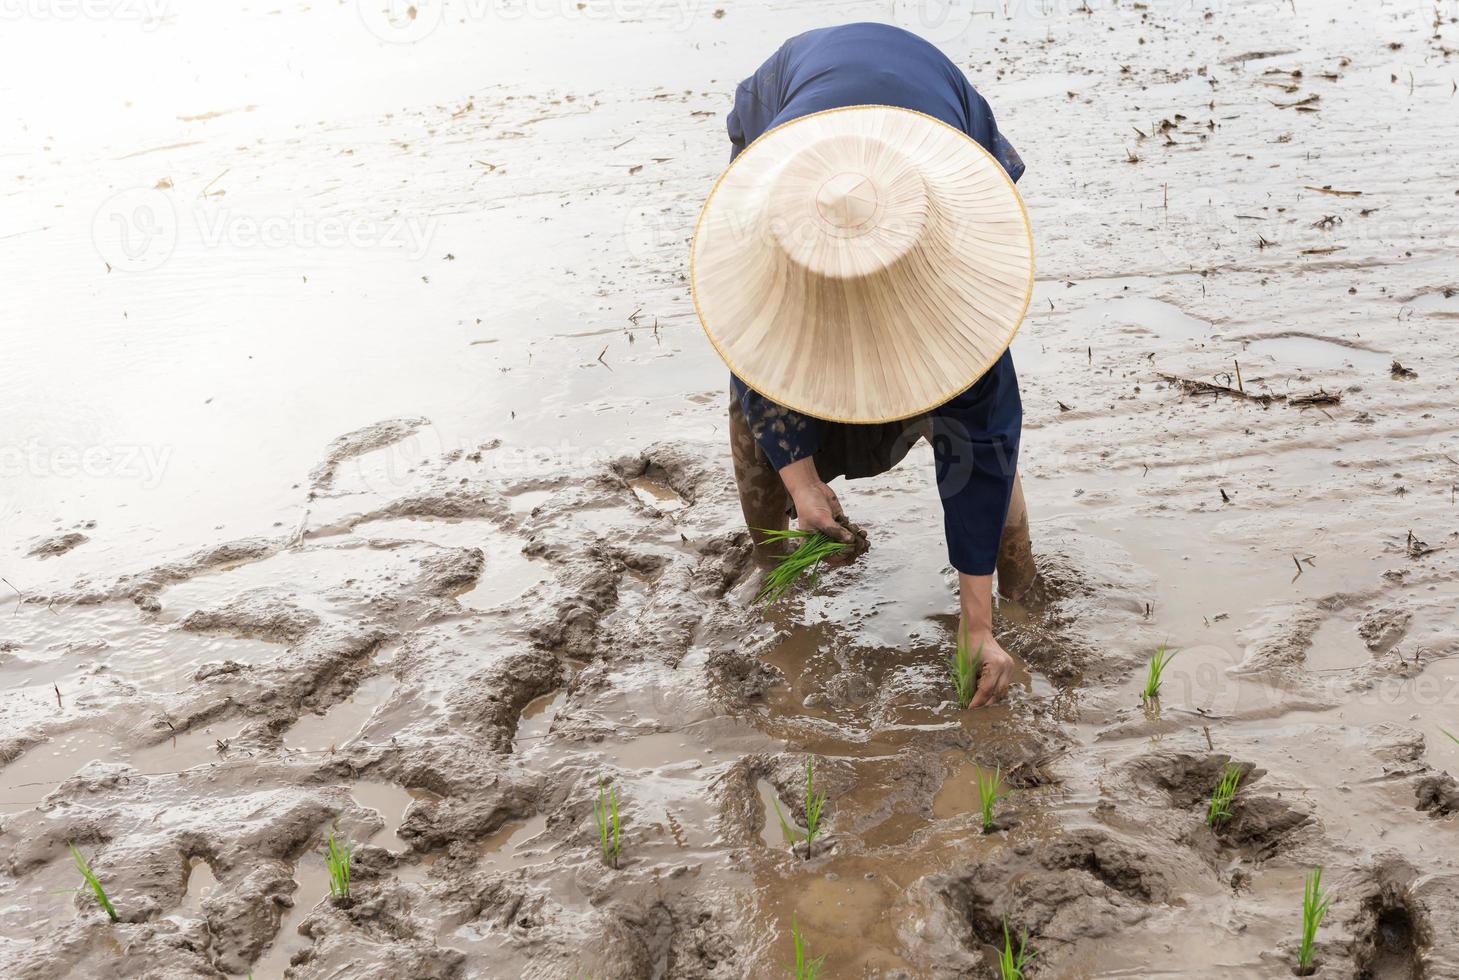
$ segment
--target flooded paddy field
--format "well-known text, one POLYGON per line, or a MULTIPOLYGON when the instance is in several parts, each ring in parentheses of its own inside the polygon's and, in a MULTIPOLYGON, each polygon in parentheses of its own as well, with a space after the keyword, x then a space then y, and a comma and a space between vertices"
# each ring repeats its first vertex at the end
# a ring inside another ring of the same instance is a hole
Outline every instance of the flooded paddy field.
POLYGON ((792 922, 832 977, 993 977, 1004 924, 1029 936, 1031 977, 1292 977, 1306 873, 1319 864, 1334 902, 1316 941, 1319 978, 1459 978, 1459 742, 1459 576, 1455 386, 1459 319, 1459 6, 1436 3, 1091 3, 525 6, 420 5, 413 18, 349 4, 218 10, 190 4, 104 19, 21 18, 0 39, 8 117, 0 253, 7 266, 0 498, 0 976, 22 978, 775 977, 792 958, 792 922), (761 571, 742 527, 726 449, 726 376, 692 313, 686 258, 699 203, 728 156, 722 125, 735 85, 792 32, 866 18, 922 31, 964 68, 1029 166, 1020 186, 1034 222, 1040 281, 1015 349, 1026 415, 1022 468, 1041 580, 1028 600, 999 606, 999 633, 1025 669, 1003 705, 959 711, 945 674, 957 608, 928 448, 841 496, 874 543, 867 558, 768 612, 753 602, 761 571), (323 850, 331 829, 355 842, 352 903, 331 902, 323 850), (601 859, 593 812, 605 780, 618 792, 623 848, 615 869, 601 859), (827 798, 822 835, 792 848, 777 814, 804 829, 806 761, 827 798), (1230 763, 1243 772, 1230 821, 1207 826, 1210 793, 1230 763), (1140 703, 1146 661, 1162 643, 1178 650, 1157 705, 1140 703), (113 924, 80 883, 67 843, 87 856, 119 913, 113 924), (993 770, 1011 790, 986 834, 978 812, 977 779, 993 770))

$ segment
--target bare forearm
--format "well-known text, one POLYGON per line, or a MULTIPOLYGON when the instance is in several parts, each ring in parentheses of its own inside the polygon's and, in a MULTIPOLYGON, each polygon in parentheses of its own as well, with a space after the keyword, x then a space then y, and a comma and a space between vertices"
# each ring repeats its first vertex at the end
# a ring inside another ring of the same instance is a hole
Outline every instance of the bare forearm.
POLYGON ((964 628, 975 643, 980 639, 991 636, 992 630, 992 575, 971 575, 959 572, 960 606, 964 628))
POLYGON ((798 493, 804 491, 821 482, 812 457, 805 457, 780 468, 778 472, 788 492, 794 497, 798 493))

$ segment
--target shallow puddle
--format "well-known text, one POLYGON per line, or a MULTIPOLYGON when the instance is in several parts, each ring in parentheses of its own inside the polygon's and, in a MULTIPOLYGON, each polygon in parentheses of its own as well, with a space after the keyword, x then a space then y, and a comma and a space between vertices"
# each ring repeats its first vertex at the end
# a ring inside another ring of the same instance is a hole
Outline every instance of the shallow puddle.
POLYGON ((533 863, 532 842, 547 828, 547 815, 536 815, 525 821, 509 824, 479 842, 477 848, 482 864, 494 870, 502 870, 520 867, 533 863))
POLYGON ((289 750, 316 752, 325 751, 332 752, 353 740, 378 709, 386 703, 398 685, 395 677, 387 671, 363 680, 348 698, 335 704, 322 714, 310 712, 303 715, 283 735, 284 747, 289 750))
POLYGON ((106 676, 162 691, 181 691, 193 684, 197 668, 207 662, 235 661, 249 666, 265 662, 279 653, 279 645, 256 639, 195 634, 147 617, 133 605, 102 604, 94 606, 75 606, 56 611, 33 605, 20 606, 12 613, 0 616, 0 641, 9 641, 15 648, 0 655, 0 687, 45 689, 58 685, 63 703, 77 692, 77 685, 65 681, 77 671, 104 670, 106 676))
POLYGON ((185 894, 177 912, 186 916, 198 916, 202 914, 202 904, 218 886, 218 882, 211 866, 203 857, 191 857, 188 863, 188 875, 185 894))
POLYGON ((203 727, 143 748, 128 748, 115 734, 85 730, 63 734, 28 749, 15 760, 0 769, 0 812, 14 812, 34 807, 62 782, 91 762, 125 763, 148 775, 168 774, 227 759, 226 750, 220 751, 219 742, 226 744, 238 735, 243 726, 242 722, 224 722, 203 727))
POLYGON ((357 781, 350 786, 350 793, 359 805, 375 810, 384 818, 384 826, 369 838, 368 842, 397 853, 408 849, 408 845, 397 833, 409 806, 418 800, 428 800, 437 799, 436 795, 425 790, 408 790, 394 784, 375 781, 357 781))
POLYGON ((1388 376, 1392 358, 1386 353, 1348 345, 1317 336, 1292 335, 1263 339, 1253 339, 1243 345, 1246 351, 1270 357, 1278 367, 1293 369, 1308 374, 1323 371, 1348 370, 1371 376, 1388 376))
POLYGON ((685 502, 673 489, 647 476, 640 476, 628 480, 628 485, 642 502, 662 514, 673 514, 683 509, 685 502))
POLYGON ((298 932, 299 925, 311 910, 330 897, 327 863, 318 848, 311 848, 295 865, 295 880, 298 886, 292 895, 293 906, 284 912, 274 939, 251 968, 251 975, 259 980, 283 977, 294 954, 310 945, 310 940, 298 932))
POLYGON ((330 543, 287 550, 260 560, 238 564, 210 571, 165 589, 161 595, 164 620, 179 621, 195 610, 218 607, 248 591, 262 589, 323 617, 357 617, 371 613, 368 601, 372 594, 393 588, 414 578, 418 570, 414 560, 421 555, 412 547, 375 547, 330 543))
POLYGON ((516 734, 512 742, 519 746, 519 751, 529 751, 535 747, 534 743, 544 738, 549 734, 552 723, 562 709, 567 697, 568 685, 564 684, 561 689, 534 699, 520 713, 516 734))

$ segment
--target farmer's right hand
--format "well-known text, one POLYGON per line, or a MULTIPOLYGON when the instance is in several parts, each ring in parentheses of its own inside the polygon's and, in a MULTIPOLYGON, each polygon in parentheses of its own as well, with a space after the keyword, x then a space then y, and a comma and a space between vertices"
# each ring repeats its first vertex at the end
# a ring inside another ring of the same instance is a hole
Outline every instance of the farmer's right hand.
POLYGON ((835 492, 819 478, 812 458, 805 458, 783 467, 779 472, 795 505, 798 527, 803 530, 816 531, 851 547, 826 560, 826 564, 836 566, 848 564, 870 548, 866 532, 848 521, 835 492))

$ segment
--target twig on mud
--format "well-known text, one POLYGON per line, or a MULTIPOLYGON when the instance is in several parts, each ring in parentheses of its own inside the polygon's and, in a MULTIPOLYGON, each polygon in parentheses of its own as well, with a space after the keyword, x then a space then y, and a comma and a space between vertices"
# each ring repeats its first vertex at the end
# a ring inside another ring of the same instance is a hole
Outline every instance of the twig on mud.
POLYGON ((1320 101, 1320 96, 1314 93, 1303 99, 1288 103, 1280 103, 1270 100, 1271 104, 1281 109, 1292 108, 1298 108, 1310 106, 1320 101))
POLYGON ((1330 393, 1323 389, 1304 395, 1294 396, 1288 399, 1289 406, 1301 408, 1326 406, 1339 404, 1341 400, 1341 392, 1330 393))
POLYGON ((229 172, 231 168, 225 168, 225 170, 216 176, 205 185, 200 192, 199 197, 207 197, 209 189, 219 180, 229 172))
POLYGON ((1186 378, 1157 371, 1158 377, 1181 388, 1185 392, 1191 394, 1212 394, 1216 396, 1226 394, 1233 398, 1254 401, 1263 405, 1268 405, 1272 402, 1286 400, 1284 395, 1261 394, 1255 395, 1247 393, 1242 389, 1233 388, 1227 385, 1186 378))
POLYGON ((16 587, 7 579, 0 577, 0 581, 17 593, 17 603, 11 615, 17 614, 20 606, 24 600, 24 593, 16 587))
POLYGON ((604 359, 608 346, 605 346, 598 356, 597 361, 612 372, 612 367, 608 365, 604 359))
POLYGON ((1214 746, 1210 731, 1209 726, 1202 726, 1208 745, 1208 750, 1214 753, 1214 746))
POLYGON ((1364 193, 1360 191, 1337 190, 1329 185, 1320 187, 1309 185, 1303 185, 1304 189, 1335 196, 1348 197, 1355 197, 1360 196, 1364 193))

